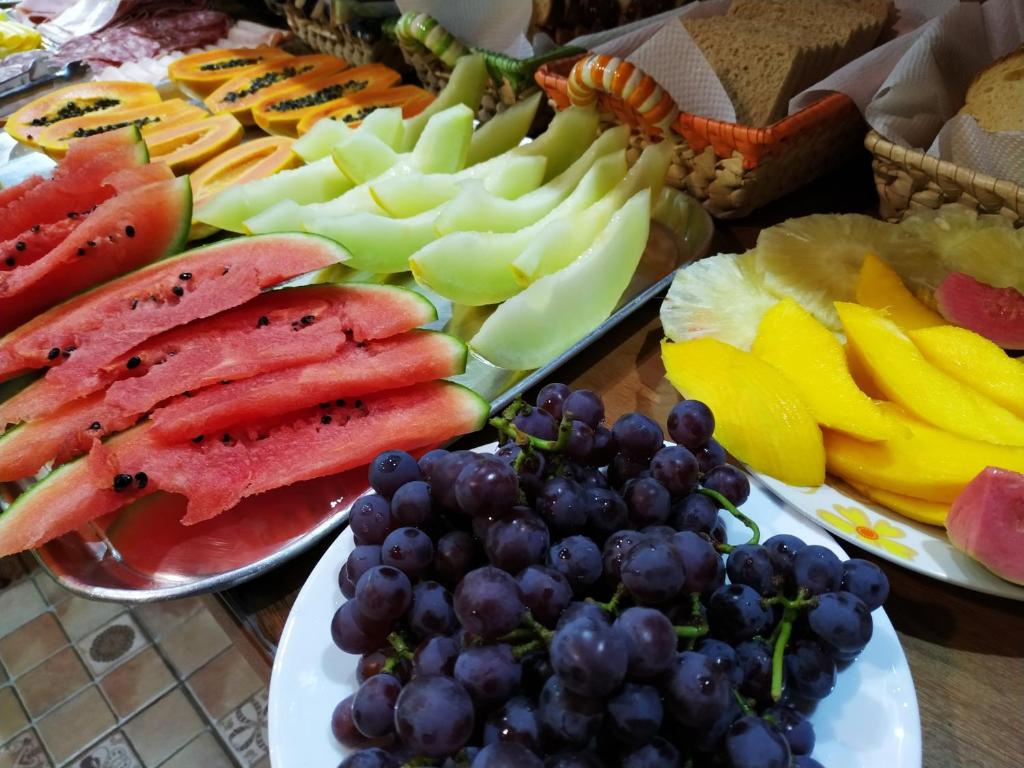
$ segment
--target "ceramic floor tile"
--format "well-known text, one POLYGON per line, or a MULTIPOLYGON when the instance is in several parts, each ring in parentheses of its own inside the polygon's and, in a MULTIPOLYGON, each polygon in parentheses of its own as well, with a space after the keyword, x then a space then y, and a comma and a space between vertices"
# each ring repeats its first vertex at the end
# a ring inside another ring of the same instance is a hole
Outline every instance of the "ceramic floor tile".
POLYGON ((40 568, 33 576, 37 586, 49 604, 54 606, 71 596, 70 592, 61 586, 47 573, 40 568))
POLYGON ((231 645, 230 639, 207 609, 203 609, 172 630, 158 643, 175 670, 183 679, 231 645))
POLYGON ((188 743, 205 728, 195 708, 178 687, 137 715, 125 725, 123 729, 146 766, 156 766, 188 743))
POLYGON ((190 743, 159 768, 235 768, 235 764, 231 757, 226 753, 218 740, 211 732, 207 731, 190 743))
POLYGON ((268 755, 267 736, 267 693, 261 691, 217 723, 218 729, 230 746, 238 759, 245 768, 253 768, 268 755))
POLYGON ((0 744, 4 743, 28 725, 28 719, 13 688, 9 686, 0 689, 0 744))
POLYGON ((90 677, 74 649, 69 646, 16 680, 18 692, 28 711, 33 717, 38 717, 82 688, 89 684, 90 677))
POLYGON ((202 607, 202 601, 195 597, 141 605, 133 609, 135 616, 154 639, 161 637, 199 611, 202 607))
MULTIPOLYGON (((65 768, 145 768, 126 737, 122 732, 117 731, 102 740, 74 758, 65 768)), ((197 763, 191 768, 206 768, 202 763, 197 763)))
POLYGON ((110 672, 100 681, 100 685, 118 716, 123 719, 128 718, 169 688, 174 685, 174 677, 163 660, 153 647, 148 647, 110 672))
POLYGON ((76 641, 99 628, 125 610, 121 604, 89 600, 76 596, 72 596, 56 607, 56 613, 64 629, 72 640, 76 641))
POLYGON ((23 576, 26 572, 22 563, 16 556, 7 556, 0 559, 0 589, 6 588, 23 576))
POLYGON ((59 765, 84 749, 98 737, 115 725, 116 720, 97 687, 91 686, 70 701, 62 705, 38 722, 39 733, 51 755, 59 765))
POLYGON ((0 640, 0 657, 9 674, 14 678, 22 674, 67 645, 67 639, 55 616, 47 611, 0 640))
POLYGON ((39 738, 35 731, 30 730, 24 732, 10 742, 0 748, 0 768, 51 768, 52 764, 47 756, 39 738))
POLYGON ((78 644, 79 653, 94 675, 101 675, 125 660, 147 645, 148 641, 130 614, 125 613, 85 637, 78 644))
POLYGON ((25 579, 0 590, 0 637, 7 635, 38 616, 46 610, 46 604, 42 596, 31 579, 25 579))
POLYGON ((265 687, 262 680, 237 648, 232 646, 195 673, 188 680, 189 686, 210 717, 216 720, 221 718, 265 687))

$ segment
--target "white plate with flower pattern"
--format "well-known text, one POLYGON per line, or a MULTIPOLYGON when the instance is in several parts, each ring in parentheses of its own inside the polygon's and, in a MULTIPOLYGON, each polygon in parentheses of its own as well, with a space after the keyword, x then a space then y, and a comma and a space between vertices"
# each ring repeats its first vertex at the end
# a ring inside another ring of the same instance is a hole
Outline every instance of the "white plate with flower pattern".
MULTIPOLYGON (((346 654, 333 645, 330 632, 331 617, 344 600, 338 584, 338 574, 354 545, 351 530, 346 528, 328 549, 300 591, 284 629, 273 668, 268 713, 271 768, 335 768, 348 753, 331 735, 331 716, 336 704, 355 690, 357 656, 346 654)), ((910 671, 896 632, 883 609, 873 611, 874 635, 861 655, 838 675, 835 692, 820 703, 811 716, 817 739, 814 757, 829 768, 922 768, 921 732, 917 700, 910 671)), ((844 560, 848 557, 830 536, 755 483, 743 510, 760 525, 762 540, 782 531, 831 549, 844 560)), ((724 516, 731 541, 743 541, 748 530, 731 517, 724 516)), ((494 450, 494 444, 477 450, 494 450)))
POLYGON ((893 563, 938 580, 987 594, 1024 601, 1024 588, 1001 579, 952 545, 942 528, 915 522, 876 503, 867 500, 840 480, 830 477, 827 484, 815 488, 791 486, 755 471, 754 476, 768 489, 796 510, 833 534, 867 550, 893 563))

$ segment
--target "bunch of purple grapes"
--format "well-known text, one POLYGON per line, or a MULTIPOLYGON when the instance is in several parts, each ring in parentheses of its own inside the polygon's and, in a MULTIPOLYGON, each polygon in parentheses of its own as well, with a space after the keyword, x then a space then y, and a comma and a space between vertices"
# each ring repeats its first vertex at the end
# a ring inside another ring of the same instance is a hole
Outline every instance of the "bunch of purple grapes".
POLYGON ((338 577, 346 601, 331 622, 334 642, 345 652, 360 655, 357 691, 339 704, 332 717, 335 737, 354 751, 339 768, 397 768, 408 765, 454 768, 664 768, 732 765, 736 768, 821 768, 811 756, 816 736, 805 712, 833 690, 838 668, 853 659, 872 638, 871 612, 885 601, 889 584, 878 566, 863 560, 840 561, 831 551, 783 533, 760 543, 757 525, 737 508, 749 497, 749 483, 713 438, 715 422, 709 407, 694 399, 677 403, 668 417, 669 446, 657 422, 633 412, 606 426, 603 402, 595 393, 550 383, 541 390, 533 407, 519 400, 492 422, 502 439, 496 454, 435 450, 417 460, 402 451, 386 451, 371 464, 370 482, 375 492, 356 501, 349 518, 357 544, 338 577), (727 543, 722 512, 738 517, 752 531, 748 542, 727 543))

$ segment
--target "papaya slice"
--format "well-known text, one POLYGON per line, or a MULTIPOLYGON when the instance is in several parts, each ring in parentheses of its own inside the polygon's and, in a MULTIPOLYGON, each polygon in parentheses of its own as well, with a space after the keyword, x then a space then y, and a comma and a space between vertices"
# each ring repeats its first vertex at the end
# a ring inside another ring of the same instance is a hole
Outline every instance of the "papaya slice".
POLYGON ((47 127, 38 135, 38 145, 49 155, 56 158, 63 157, 72 141, 133 125, 139 128, 144 139, 155 130, 182 123, 201 119, 209 115, 206 111, 181 99, 172 99, 162 102, 124 109, 107 111, 62 121, 47 127))
POLYGON ((329 104, 336 105, 347 97, 360 93, 370 93, 382 91, 400 82, 401 74, 382 64, 372 63, 345 70, 307 84, 297 84, 283 89, 273 96, 267 98, 252 108, 252 115, 257 125, 268 133, 280 135, 297 136, 297 124, 304 116, 329 104))
POLYGON ((346 69, 349 65, 343 59, 325 54, 310 55, 274 60, 247 70, 215 89, 205 100, 205 104, 214 113, 229 112, 245 125, 253 124, 252 107, 294 85, 304 85, 346 69))
POLYGON ((77 83, 49 92, 22 107, 9 117, 5 125, 8 133, 17 141, 37 147, 40 133, 48 127, 76 118, 119 110, 158 104, 161 100, 160 94, 155 87, 147 83, 111 81, 77 83))
POLYGON ((151 162, 164 162, 176 175, 192 170, 224 150, 240 143, 244 134, 244 127, 231 115, 225 113, 197 121, 177 124, 154 131, 147 136, 146 142, 149 149, 151 162))
POLYGON ((256 66, 269 62, 292 58, 292 54, 275 47, 218 49, 190 54, 174 61, 168 67, 169 78, 200 96, 205 97, 225 83, 256 66))
POLYGON ((403 85, 383 90, 363 92, 349 96, 338 102, 329 102, 304 115, 296 126, 298 135, 303 135, 318 121, 325 118, 332 118, 353 128, 358 126, 367 115, 377 109, 396 107, 401 108, 403 118, 413 117, 428 107, 434 100, 434 95, 419 87, 410 85, 403 85))

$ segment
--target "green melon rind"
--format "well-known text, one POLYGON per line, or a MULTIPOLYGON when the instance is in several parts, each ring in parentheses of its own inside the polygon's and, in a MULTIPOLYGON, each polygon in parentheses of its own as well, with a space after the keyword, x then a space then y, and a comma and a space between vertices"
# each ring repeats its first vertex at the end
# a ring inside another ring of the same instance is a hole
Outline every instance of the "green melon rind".
MULTIPOLYGON (((5 549, 3 542, 6 528, 12 524, 17 523, 20 518, 34 513, 33 505, 40 494, 50 489, 54 483, 59 483, 62 477, 72 473, 80 463, 86 461, 86 456, 61 466, 35 482, 17 496, 0 514, 0 551, 5 549)), ((44 505, 48 502, 44 499, 40 502, 44 505)))
POLYGON ((143 139, 139 127, 133 124, 129 128, 129 132, 135 144, 136 159, 139 165, 144 165, 149 163, 150 157, 147 144, 143 139))
POLYGON ((400 298, 410 303, 426 310, 425 318, 422 324, 426 324, 436 321, 438 317, 437 308, 428 298, 421 293, 412 289, 394 285, 388 285, 357 280, 347 281, 327 281, 321 281, 318 285, 331 282, 339 282, 339 284, 363 286, 389 294, 392 300, 396 301, 400 298))
MULTIPOLYGON (((161 256, 157 257, 157 262, 182 251, 188 241, 192 223, 193 203, 193 195, 189 175, 184 175, 175 180, 179 187, 181 210, 178 230, 161 256)), ((137 190, 129 194, 137 194, 137 190)))

